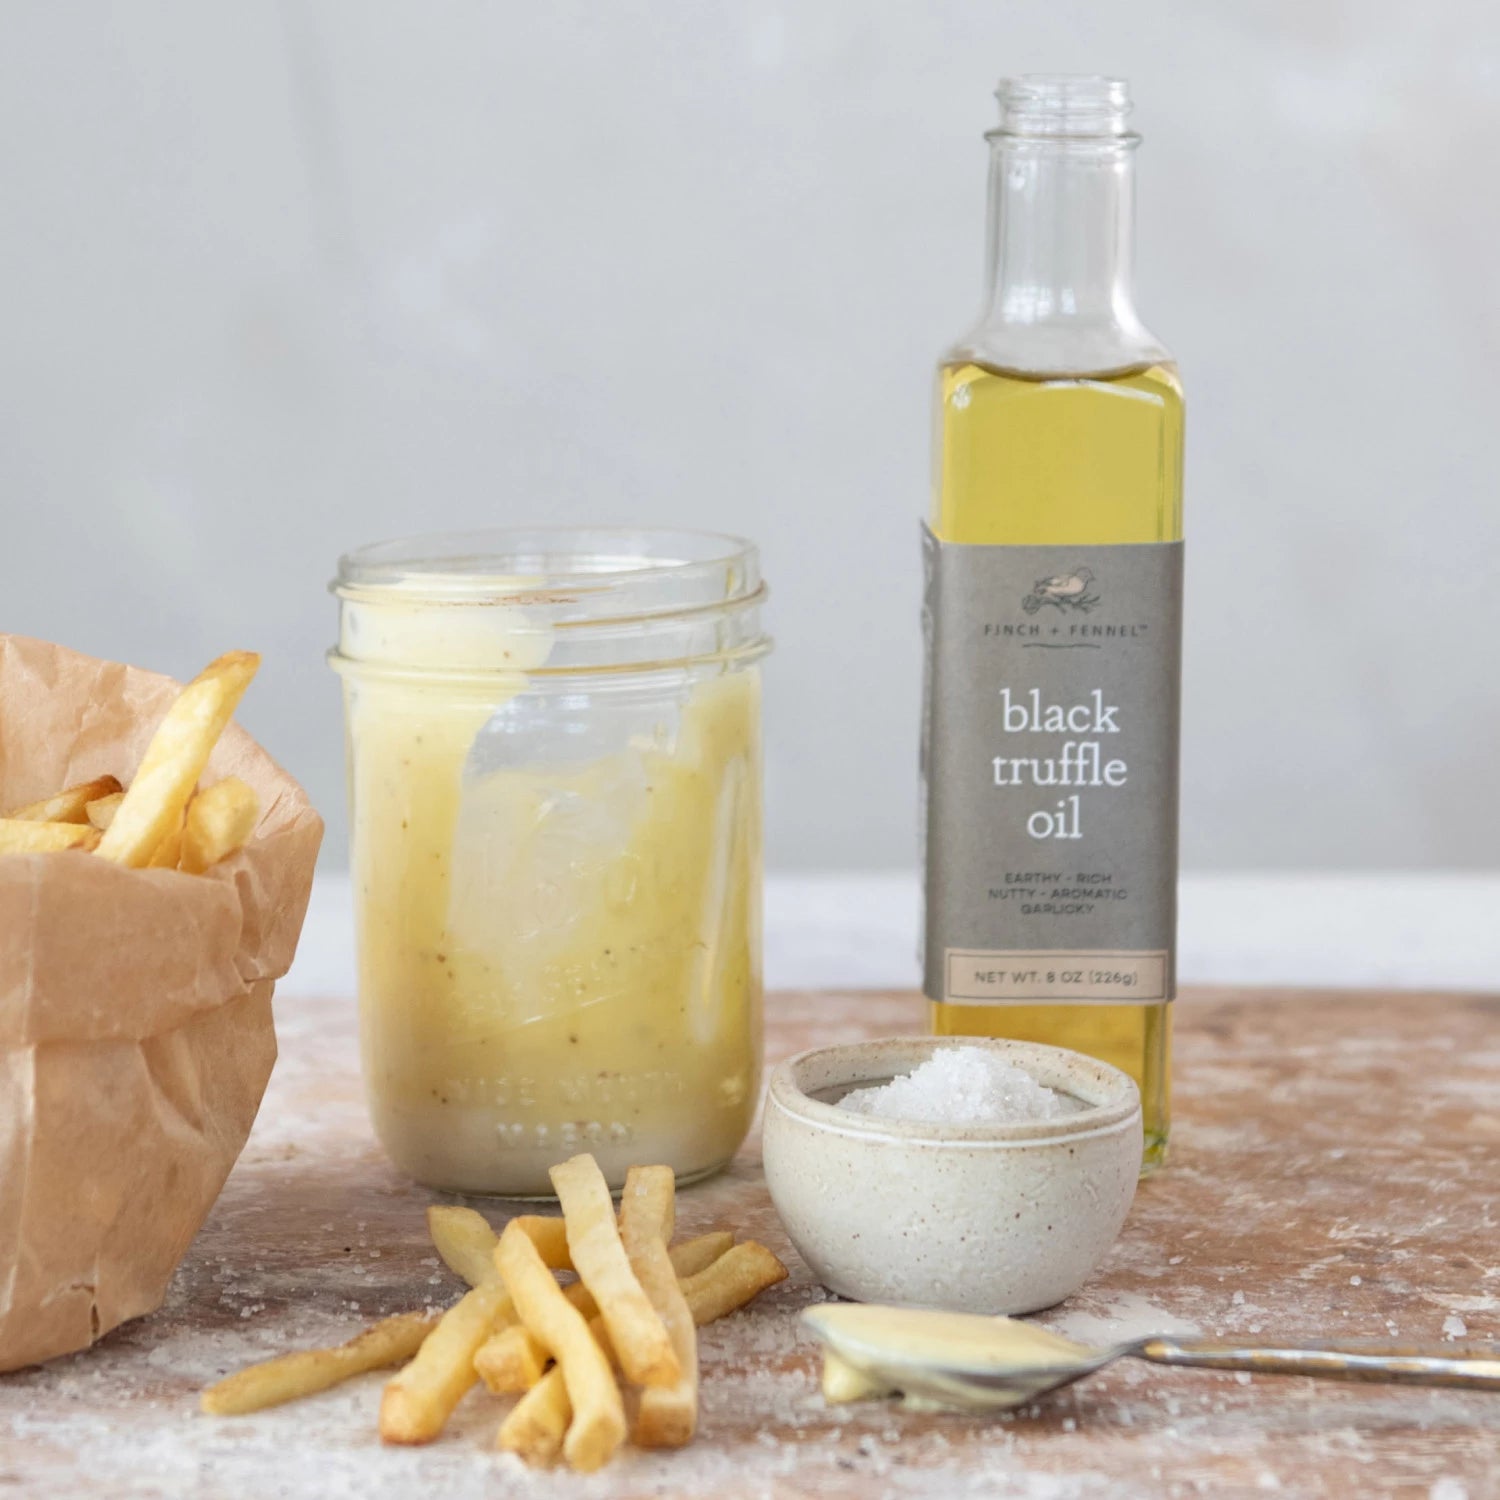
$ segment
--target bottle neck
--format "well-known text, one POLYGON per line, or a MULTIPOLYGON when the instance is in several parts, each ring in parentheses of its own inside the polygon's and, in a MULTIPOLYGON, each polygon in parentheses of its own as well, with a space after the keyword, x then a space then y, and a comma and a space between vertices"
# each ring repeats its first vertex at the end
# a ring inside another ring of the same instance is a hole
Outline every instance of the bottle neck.
POLYGON ((1134 196, 1133 135, 1108 138, 1036 138, 997 132, 991 136, 986 324, 1116 327, 1127 331, 1140 329, 1133 298, 1132 261, 1134 196))

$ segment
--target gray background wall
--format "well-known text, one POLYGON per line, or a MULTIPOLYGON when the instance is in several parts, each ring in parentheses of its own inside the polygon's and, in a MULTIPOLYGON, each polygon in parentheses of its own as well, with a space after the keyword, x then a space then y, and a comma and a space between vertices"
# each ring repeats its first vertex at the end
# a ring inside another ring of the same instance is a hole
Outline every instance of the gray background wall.
POLYGON ((1111 71, 1132 78, 1143 132, 1140 294, 1149 322, 1180 354, 1189 393, 1190 580, 1183 840, 1185 862, 1201 866, 1493 866, 1500 833, 1495 409, 1500 386, 1500 6, 1321 0, 1110 0, 569 3, 127 0, 111 5, 9 0, 0 59, 0 626, 185 674, 228 645, 258 646, 268 662, 241 715, 331 814, 330 858, 343 857, 339 695, 320 658, 334 628, 324 584, 341 549, 410 530, 523 521, 655 520, 745 531, 764 543, 780 649, 768 666, 771 854, 778 866, 899 865, 912 861, 918 652, 916 519, 927 498, 930 364, 974 311, 981 253, 984 131, 1002 71, 1111 71))

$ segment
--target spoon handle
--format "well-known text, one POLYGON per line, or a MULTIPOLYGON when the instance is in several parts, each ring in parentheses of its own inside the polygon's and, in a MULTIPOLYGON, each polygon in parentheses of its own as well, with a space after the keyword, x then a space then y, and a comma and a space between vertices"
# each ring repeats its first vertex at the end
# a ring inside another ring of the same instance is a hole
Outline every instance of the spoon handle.
POLYGON ((1472 1355, 1431 1346, 1385 1346, 1355 1343, 1271 1346, 1231 1345, 1212 1340, 1161 1338, 1147 1339, 1129 1352, 1158 1364, 1273 1374, 1305 1375, 1348 1380, 1500 1391, 1500 1349, 1482 1349, 1472 1355))

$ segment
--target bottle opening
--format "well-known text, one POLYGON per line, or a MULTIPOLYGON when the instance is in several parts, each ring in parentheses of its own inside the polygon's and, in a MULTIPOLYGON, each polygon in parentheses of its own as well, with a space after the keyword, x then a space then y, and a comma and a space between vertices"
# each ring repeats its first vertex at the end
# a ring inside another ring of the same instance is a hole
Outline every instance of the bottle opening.
POLYGON ((1121 137, 1129 135, 1126 122, 1132 107, 1127 80, 1101 76, 1032 74, 1002 79, 995 93, 1000 105, 1000 134, 1031 137, 1121 137))
POLYGON ((329 661, 340 672, 462 677, 620 672, 749 663, 770 649, 759 618, 767 594, 755 545, 737 537, 685 530, 545 527, 420 536, 366 546, 342 557, 332 589, 340 601, 340 640, 329 661))

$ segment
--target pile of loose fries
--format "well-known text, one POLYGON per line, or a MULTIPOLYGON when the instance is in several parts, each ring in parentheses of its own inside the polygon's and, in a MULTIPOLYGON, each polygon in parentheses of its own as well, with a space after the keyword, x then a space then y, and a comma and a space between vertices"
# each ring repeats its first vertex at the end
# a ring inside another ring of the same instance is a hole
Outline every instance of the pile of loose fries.
POLYGON ((697 1327, 733 1312, 787 1276, 785 1267, 767 1248, 721 1230, 672 1246, 675 1211, 674 1175, 668 1166, 630 1168, 617 1220, 605 1178, 591 1155, 580 1155, 551 1170, 563 1217, 520 1216, 511 1220, 498 1239, 482 1215, 459 1206, 429 1208, 428 1227, 441 1257, 472 1289, 442 1315, 412 1312, 385 1319, 343 1346, 288 1355, 241 1371, 205 1391, 201 1407, 210 1414, 243 1414, 323 1390, 361 1372, 404 1365, 385 1387, 379 1414, 379 1434, 388 1443, 432 1442, 469 1388, 480 1381, 492 1392, 519 1396, 499 1428, 497 1445, 539 1465, 561 1456, 573 1470, 592 1471, 607 1463, 627 1436, 626 1404, 614 1366, 635 1394, 631 1437, 642 1447, 680 1447, 692 1440, 698 1420, 697 1327), (570 1271, 578 1278, 563 1285, 554 1273, 570 1271))
POLYGON ((111 774, 65 789, 54 796, 10 811, 0 817, 0 854, 82 849, 131 868, 165 868, 200 874, 244 845, 260 819, 256 793, 239 778, 228 778, 200 791, 196 787, 212 751, 259 665, 258 654, 234 651, 218 658, 185 688, 162 719, 128 790, 111 774))

